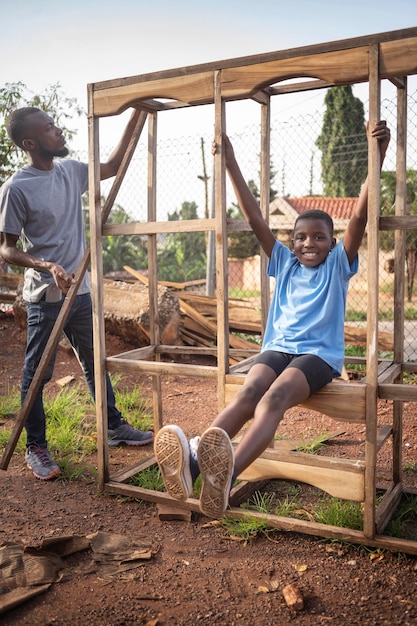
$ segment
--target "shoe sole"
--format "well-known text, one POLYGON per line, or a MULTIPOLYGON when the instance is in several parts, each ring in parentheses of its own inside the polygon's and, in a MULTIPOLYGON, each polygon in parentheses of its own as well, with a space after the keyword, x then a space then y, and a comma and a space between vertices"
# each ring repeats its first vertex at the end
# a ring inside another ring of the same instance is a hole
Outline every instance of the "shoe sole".
POLYGON ((189 463, 189 446, 188 441, 181 429, 176 426, 168 426, 160 429, 155 437, 154 446, 154 452, 159 466, 166 490, 172 498, 183 501, 188 499, 192 492, 192 481, 189 463))
POLYGON ((234 453, 232 444, 228 435, 223 429, 216 427, 211 427, 204 432, 200 441, 197 453, 199 466, 202 478, 202 484, 200 496, 200 511, 208 517, 216 519, 222 516, 227 509, 234 468, 234 453))
POLYGON ((115 446, 124 444, 133 447, 142 446, 147 445, 153 442, 154 438, 153 436, 148 439, 144 441, 127 440, 123 439, 109 439, 108 441, 108 445, 111 446, 115 446))

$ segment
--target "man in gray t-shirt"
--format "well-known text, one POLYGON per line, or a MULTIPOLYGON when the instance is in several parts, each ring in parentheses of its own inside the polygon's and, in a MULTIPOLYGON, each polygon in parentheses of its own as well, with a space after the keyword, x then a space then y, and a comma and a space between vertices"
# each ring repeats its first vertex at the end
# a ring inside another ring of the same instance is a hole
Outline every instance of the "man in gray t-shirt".
MULTIPOLYGON (((28 163, 0 187, 0 255, 9 263, 26 268, 23 295, 28 307, 28 323, 27 342, 21 392, 22 402, 26 395, 67 292, 75 280, 75 275, 85 251, 85 236, 83 222, 81 195, 88 189, 88 165, 69 159, 59 161, 55 158, 69 156, 63 134, 48 114, 35 107, 24 107, 11 113, 7 121, 7 131, 12 141, 27 153, 28 163), (23 251, 17 245, 19 237, 22 243, 23 251)), ((83 278, 63 330, 78 353, 90 391, 94 398, 94 368, 92 326, 92 310, 89 278, 87 273, 83 278)), ((45 375, 25 424, 27 437, 26 448, 26 462, 37 478, 47 480, 59 474, 59 466, 52 460, 47 446, 45 414, 43 404, 43 387, 52 377, 55 354, 45 375)), ((125 421, 115 405, 114 393, 107 374, 107 392, 109 444, 145 445, 153 442, 153 434, 135 429, 125 421)), ((119 143, 106 162, 100 164, 100 176, 102 180, 114 176, 117 172, 137 122, 138 114, 136 110, 132 115, 119 143)))

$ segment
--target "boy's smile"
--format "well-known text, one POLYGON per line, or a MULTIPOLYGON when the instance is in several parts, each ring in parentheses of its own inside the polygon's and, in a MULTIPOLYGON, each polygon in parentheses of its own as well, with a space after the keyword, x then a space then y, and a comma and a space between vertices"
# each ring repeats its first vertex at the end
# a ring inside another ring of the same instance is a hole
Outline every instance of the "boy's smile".
POLYGON ((335 244, 335 239, 332 235, 325 221, 321 219, 312 218, 304 219, 300 218, 297 222, 292 241, 294 253, 302 265, 311 267, 315 267, 321 264, 325 259, 335 244))

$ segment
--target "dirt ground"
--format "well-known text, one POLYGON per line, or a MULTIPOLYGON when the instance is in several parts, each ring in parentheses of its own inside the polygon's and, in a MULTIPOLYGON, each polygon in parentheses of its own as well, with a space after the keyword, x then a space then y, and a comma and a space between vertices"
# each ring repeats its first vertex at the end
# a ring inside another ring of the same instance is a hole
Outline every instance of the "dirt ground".
MULTIPOLYGON (((81 568, 92 558, 88 550, 64 559, 70 575, 51 585, 47 591, 0 616, 2 625, 61 626, 127 626, 143 624, 172 626, 211 625, 271 626, 300 625, 368 626, 417 624, 417 559, 409 556, 380 552, 303 535, 276 531, 247 542, 238 540, 202 516, 193 513, 191 521, 160 521, 156 504, 99 493, 94 472, 82 480, 66 483, 61 480, 45 482, 36 480, 26 467, 22 455, 14 454, 7 471, 1 471, 0 545, 15 541, 36 547, 46 538, 76 535, 84 537, 98 531, 118 534, 151 544, 152 556, 135 569, 106 576, 99 567, 87 574, 81 568), (282 591, 290 582, 298 588, 304 600, 304 608, 296 613, 286 605, 282 591)), ((164 423, 177 422, 190 436, 200 433, 216 414, 216 389, 213 382, 173 378, 162 381, 164 423)), ((6 395, 20 380, 25 338, 10 315, 0 318, 0 395, 6 395)), ((305 437, 340 429, 340 424, 316 413, 295 409, 289 412, 279 427, 285 437, 305 437)), ((345 433, 330 442, 325 453, 356 457, 364 450, 363 429, 345 423, 345 433)), ((417 428, 414 405, 406 404, 404 408, 404 462, 410 464, 417 460, 417 428)), ((71 353, 60 349, 50 391, 60 390, 55 380, 71 374, 82 381, 79 365, 71 353)), ((152 452, 123 448, 110 450, 111 470, 133 465, 140 456, 152 452)), ((130 349, 119 338, 108 336, 107 353, 114 354, 130 349)), ((380 479, 390 461, 388 449, 381 457, 380 479)), ((150 377, 143 376, 128 384, 140 384, 146 394, 150 377)), ((380 404, 380 420, 389 419, 390 405, 380 404)), ((410 487, 417 486, 417 471, 406 472, 410 487)))

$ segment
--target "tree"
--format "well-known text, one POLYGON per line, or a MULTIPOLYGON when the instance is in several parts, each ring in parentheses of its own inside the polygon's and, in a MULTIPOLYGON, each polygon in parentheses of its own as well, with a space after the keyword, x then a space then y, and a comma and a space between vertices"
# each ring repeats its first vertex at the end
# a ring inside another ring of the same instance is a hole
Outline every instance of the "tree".
POLYGON ((324 185, 324 195, 332 197, 355 197, 359 195, 361 185, 366 177, 368 152, 363 104, 361 100, 353 96, 352 87, 349 85, 330 88, 327 93, 325 99, 326 110, 324 115, 322 131, 315 143, 322 152, 321 162, 322 178, 324 185))
MULTIPOLYGON (((407 297, 408 303, 412 301, 414 282, 417 265, 417 234, 415 230, 408 230, 406 238, 406 257, 407 279, 407 297)), ((395 211, 395 203, 396 177, 395 172, 390 172, 386 171, 381 173, 381 191, 380 195, 381 211, 381 215, 394 215, 395 211)), ((417 170, 407 170, 406 175, 406 215, 417 215, 417 170)), ((394 250, 394 231, 382 231, 380 235, 380 244, 382 249, 387 250, 394 250)))
MULTIPOLYGON (((148 257, 146 241, 146 237, 142 237, 138 235, 107 235, 103 237, 102 249, 103 269, 104 274, 111 272, 121 271, 124 265, 129 265, 137 269, 146 269, 148 264, 148 257)), ((108 224, 120 224, 133 222, 130 216, 122 206, 116 203, 114 204, 107 221, 108 224)), ((85 193, 82 198, 83 206, 84 222, 87 240, 90 238, 89 225, 89 213, 88 198, 85 193)), ((105 200, 102 196, 101 201, 103 207, 105 200)))
MULTIPOLYGON (((206 245, 204 232, 180 232, 182 233, 169 234, 164 248, 160 253, 158 257, 158 263, 159 267, 158 271, 160 280, 183 282, 205 278, 206 272, 206 245)), ((180 211, 176 210, 172 214, 168 214, 168 221, 198 219, 197 204, 194 202, 183 201, 180 211)))
POLYGON ((51 115, 57 124, 64 132, 67 139, 71 140, 77 133, 66 125, 71 122, 75 116, 81 116, 85 113, 74 98, 69 98, 64 95, 58 82, 47 87, 43 94, 33 94, 23 82, 7 83, 0 89, 0 187, 4 182, 10 176, 26 162, 26 158, 24 152, 12 144, 7 135, 5 123, 8 116, 12 110, 26 106, 36 106, 51 115))

